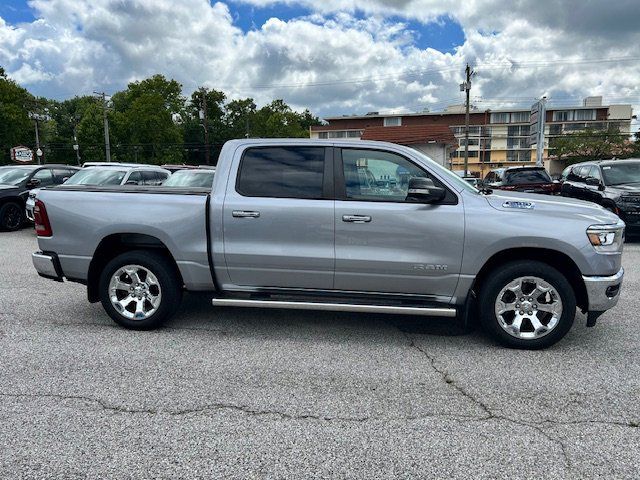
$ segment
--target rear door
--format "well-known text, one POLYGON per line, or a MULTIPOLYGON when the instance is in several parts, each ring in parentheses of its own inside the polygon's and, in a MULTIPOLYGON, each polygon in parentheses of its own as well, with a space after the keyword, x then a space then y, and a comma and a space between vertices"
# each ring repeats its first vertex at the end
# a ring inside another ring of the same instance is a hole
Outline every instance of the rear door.
MULTIPOLYGON (((584 198, 592 202, 598 203, 602 203, 602 196, 599 185, 587 185, 585 180, 584 194, 584 198)), ((592 165, 588 173, 587 178, 591 178, 597 180, 598 182, 602 182, 600 167, 596 165, 592 165)))
POLYGON ((332 149, 321 146, 262 146, 245 149, 240 158, 234 159, 224 202, 223 215, 224 256, 228 274, 233 286, 317 289, 331 289, 333 285, 334 257, 334 217, 332 149))
POLYGON ((407 202, 408 181, 413 177, 430 177, 439 187, 445 185, 424 168, 408 158, 399 154, 369 149, 344 148, 336 150, 336 211, 335 215, 336 235, 336 261, 335 288, 339 290, 384 293, 417 294, 448 298, 453 296, 461 266, 464 235, 464 219, 462 203, 453 191, 449 191, 444 201, 437 205, 407 202))

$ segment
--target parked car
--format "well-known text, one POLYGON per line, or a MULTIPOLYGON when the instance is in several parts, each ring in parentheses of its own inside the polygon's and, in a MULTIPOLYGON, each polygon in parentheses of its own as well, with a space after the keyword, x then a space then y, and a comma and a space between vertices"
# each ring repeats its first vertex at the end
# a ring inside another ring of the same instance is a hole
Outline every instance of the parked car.
MULTIPOLYGON (((88 166, 78 169, 76 174, 63 183, 73 185, 111 186, 118 185, 143 185, 156 186, 160 185, 170 176, 170 172, 159 167, 148 165, 140 165, 128 166, 124 164, 111 164, 101 163, 100 165, 88 166)), ((29 194, 25 206, 25 215, 30 221, 34 221, 34 213, 35 201, 41 189, 34 189, 29 194)))
POLYGON ((621 265, 624 223, 615 215, 598 206, 578 200, 514 192, 479 190, 413 148, 387 143, 337 141, 330 144, 308 139, 244 139, 227 142, 221 152, 212 188, 158 188, 150 192, 136 188, 113 188, 66 185, 42 190, 36 202, 36 228, 40 251, 33 254, 33 264, 40 275, 60 281, 65 279, 86 284, 89 302, 100 302, 114 321, 129 329, 157 328, 177 311, 184 290, 211 292, 213 306, 310 309, 457 317, 467 321, 478 316, 487 331, 508 347, 541 348, 557 342, 571 329, 577 307, 587 314, 587 325, 593 326, 599 315, 617 304, 624 273, 621 265), (406 184, 397 175, 408 176, 406 184))
POLYGON ((559 194, 560 190, 560 184, 553 181, 543 166, 519 166, 517 167, 501 168, 490 171, 485 178, 483 184, 486 188, 523 192, 528 193, 559 194))
POLYGON ((640 233, 640 159, 629 159, 625 160, 607 160, 579 163, 570 167, 565 181, 562 186, 562 195, 568 197, 594 202, 615 213, 624 220, 630 233, 640 233))
POLYGON ((213 181, 215 173, 215 169, 185 169, 173 173, 162 185, 166 187, 193 187, 212 188, 213 181))
POLYGON ((48 165, 15 165, 0 167, 0 230, 11 231, 20 229, 25 221, 25 204, 30 190, 42 186, 50 186, 60 184, 67 178, 73 175, 79 168, 67 165, 50 164, 48 165))
POLYGON ((479 188, 480 187, 482 182, 479 178, 475 177, 463 177, 463 179, 473 186, 477 188, 479 188))

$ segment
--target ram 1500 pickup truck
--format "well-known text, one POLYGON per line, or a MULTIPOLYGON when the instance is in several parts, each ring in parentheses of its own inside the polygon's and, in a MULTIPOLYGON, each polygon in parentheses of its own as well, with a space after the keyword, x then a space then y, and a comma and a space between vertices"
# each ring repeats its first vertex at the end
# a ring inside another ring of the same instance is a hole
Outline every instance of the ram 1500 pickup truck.
POLYGON ((456 317, 468 322, 478 317, 486 330, 505 346, 540 349, 559 341, 571 327, 578 307, 587 314, 587 324, 592 326, 599 315, 617 303, 623 276, 621 258, 625 224, 614 214, 596 205, 570 199, 523 193, 480 191, 413 148, 385 143, 362 141, 282 140, 247 139, 230 141, 223 147, 211 188, 174 188, 63 186, 42 190, 35 206, 35 224, 40 251, 33 254, 33 264, 42 277, 86 283, 89 302, 100 302, 115 322, 129 329, 157 328, 177 311, 184 290, 211 292, 213 306, 308 309, 456 317))

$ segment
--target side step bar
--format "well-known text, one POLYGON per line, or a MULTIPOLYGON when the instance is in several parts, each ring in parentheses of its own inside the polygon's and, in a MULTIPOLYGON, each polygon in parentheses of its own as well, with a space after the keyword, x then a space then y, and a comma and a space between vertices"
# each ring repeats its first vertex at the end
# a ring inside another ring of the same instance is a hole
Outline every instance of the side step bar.
POLYGON ((231 307, 248 307, 259 308, 292 309, 329 311, 359 312, 370 313, 398 314, 446 317, 456 317, 456 309, 452 308, 413 307, 397 306, 336 303, 312 302, 262 300, 219 298, 212 298, 212 306, 231 307))

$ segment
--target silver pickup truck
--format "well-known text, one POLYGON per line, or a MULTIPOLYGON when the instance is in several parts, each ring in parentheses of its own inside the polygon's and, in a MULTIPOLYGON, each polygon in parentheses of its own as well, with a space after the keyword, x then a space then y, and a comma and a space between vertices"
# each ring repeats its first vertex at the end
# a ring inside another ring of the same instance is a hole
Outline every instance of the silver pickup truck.
POLYGON ((89 302, 101 302, 107 313, 120 325, 134 329, 157 328, 177 311, 184 290, 211 292, 213 306, 309 309, 457 317, 468 323, 478 317, 486 330, 504 345, 522 348, 543 348, 560 340, 571 327, 578 307, 587 314, 587 324, 593 326, 597 317, 617 303, 623 277, 621 260, 625 225, 617 216, 596 205, 569 199, 531 194, 480 191, 412 148, 377 142, 248 139, 229 141, 222 150, 212 188, 187 189, 174 188, 61 186, 40 191, 34 213, 40 251, 33 254, 33 264, 42 277, 86 283, 89 302))

